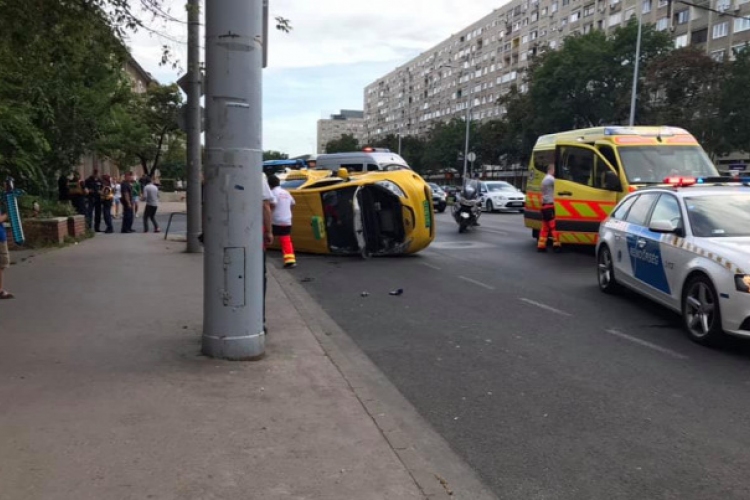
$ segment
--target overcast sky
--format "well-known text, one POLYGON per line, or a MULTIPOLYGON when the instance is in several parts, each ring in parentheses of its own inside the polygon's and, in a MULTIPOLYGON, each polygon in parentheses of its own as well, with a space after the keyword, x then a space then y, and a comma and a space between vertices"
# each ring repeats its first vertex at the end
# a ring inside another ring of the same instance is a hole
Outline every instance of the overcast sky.
MULTIPOLYGON (((269 66, 264 72, 264 149, 272 149, 295 155, 315 152, 317 120, 343 109, 363 109, 363 87, 506 3, 504 0, 270 0, 272 18, 277 15, 289 18, 294 30, 287 35, 272 29, 269 53, 269 66)), ((175 22, 164 23, 156 20, 149 24, 158 31, 167 33, 171 40, 141 32, 131 37, 130 44, 133 54, 142 66, 162 83, 171 83, 181 76, 181 71, 159 65, 162 45, 167 44, 184 66, 186 58, 186 25, 175 22)), ((185 19, 184 0, 164 0, 166 11, 175 18, 185 19)))

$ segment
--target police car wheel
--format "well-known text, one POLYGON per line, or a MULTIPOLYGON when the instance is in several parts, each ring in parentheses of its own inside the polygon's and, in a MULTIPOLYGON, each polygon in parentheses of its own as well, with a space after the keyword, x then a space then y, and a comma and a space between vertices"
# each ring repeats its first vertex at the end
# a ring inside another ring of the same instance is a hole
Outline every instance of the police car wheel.
POLYGON ((612 256, 610 249, 606 245, 602 245, 599 250, 597 257, 597 271, 599 288, 602 292, 610 294, 619 291, 619 285, 615 279, 612 256))
POLYGON ((704 275, 698 275, 689 280, 683 290, 682 309, 683 322, 689 337, 694 341, 702 345, 716 345, 724 336, 722 325, 718 295, 710 279, 704 275))

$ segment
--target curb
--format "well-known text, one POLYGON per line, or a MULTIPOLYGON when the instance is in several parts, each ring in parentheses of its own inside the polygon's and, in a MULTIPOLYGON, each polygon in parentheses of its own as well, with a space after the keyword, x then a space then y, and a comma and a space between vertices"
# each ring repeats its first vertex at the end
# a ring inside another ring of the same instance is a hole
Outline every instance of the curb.
POLYGON ((431 500, 499 500, 483 483, 474 472, 451 448, 449 444, 441 437, 354 342, 317 303, 297 281, 295 273, 287 273, 272 265, 268 265, 269 277, 277 281, 282 291, 299 314, 331 361, 340 373, 425 497, 431 500))

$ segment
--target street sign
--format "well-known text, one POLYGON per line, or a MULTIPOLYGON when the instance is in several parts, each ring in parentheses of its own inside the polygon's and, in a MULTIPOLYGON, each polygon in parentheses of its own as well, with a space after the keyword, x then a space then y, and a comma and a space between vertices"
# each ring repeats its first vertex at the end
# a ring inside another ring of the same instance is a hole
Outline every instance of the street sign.
POLYGON ((469 154, 468 152, 467 158, 469 162, 474 162, 476 159, 476 155, 474 152, 470 152, 469 154))
MULTIPOLYGON (((182 131, 187 132, 187 105, 182 105, 179 110, 177 117, 178 126, 182 131)), ((202 105, 200 109, 201 117, 200 133, 205 132, 205 109, 202 105)))
MULTIPOLYGON (((186 74, 179 78, 176 82, 178 86, 182 89, 185 94, 189 94, 188 93, 189 73, 186 74)), ((204 94, 204 77, 201 71, 201 76, 200 95, 203 96, 204 94)))

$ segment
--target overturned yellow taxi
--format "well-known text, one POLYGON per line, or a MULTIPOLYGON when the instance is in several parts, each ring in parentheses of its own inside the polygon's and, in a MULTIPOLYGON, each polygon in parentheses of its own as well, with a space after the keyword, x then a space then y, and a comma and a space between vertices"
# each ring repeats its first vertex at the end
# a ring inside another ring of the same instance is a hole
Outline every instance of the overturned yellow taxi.
POLYGON ((371 256, 415 253, 429 246, 435 235, 432 191, 420 176, 407 167, 395 169, 351 174, 345 169, 332 170, 303 170, 288 172, 281 186, 291 193, 296 202, 293 208, 292 239, 296 251, 321 254, 356 254, 371 256))

